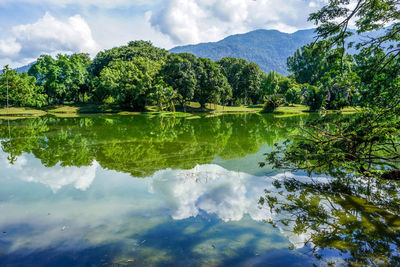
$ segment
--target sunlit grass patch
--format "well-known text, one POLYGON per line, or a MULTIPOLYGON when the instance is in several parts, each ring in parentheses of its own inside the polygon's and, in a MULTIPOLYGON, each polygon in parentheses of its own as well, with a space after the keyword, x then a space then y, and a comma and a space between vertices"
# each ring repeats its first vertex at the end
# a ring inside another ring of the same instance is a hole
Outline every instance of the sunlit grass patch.
POLYGON ((46 114, 46 112, 42 110, 32 108, 22 107, 9 107, 8 109, 6 108, 1 108, 0 111, 0 115, 1 117, 8 116, 6 117, 13 116, 21 116, 25 117, 36 116, 42 116, 46 114))

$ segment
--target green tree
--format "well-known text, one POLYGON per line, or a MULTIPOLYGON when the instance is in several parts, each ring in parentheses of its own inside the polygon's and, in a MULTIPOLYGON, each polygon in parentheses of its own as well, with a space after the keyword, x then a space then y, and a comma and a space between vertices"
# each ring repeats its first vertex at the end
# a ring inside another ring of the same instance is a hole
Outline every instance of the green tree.
POLYGON ((36 79, 25 72, 21 74, 14 70, 7 70, 0 75, 0 103, 7 105, 27 107, 39 107, 43 106, 46 102, 46 97, 42 91, 42 87, 36 85, 36 79))
POLYGON ((225 57, 215 62, 220 69, 222 73, 227 79, 232 89, 232 99, 231 104, 238 104, 243 96, 243 92, 247 89, 242 87, 242 85, 240 81, 243 71, 249 63, 245 60, 236 58, 229 57, 225 57))
POLYGON ((260 100, 260 90, 263 73, 262 71, 256 63, 251 63, 247 65, 242 71, 239 80, 239 85, 242 90, 240 96, 243 100, 244 104, 250 103, 257 104, 260 100))
POLYGON ((35 64, 32 65, 28 72, 28 74, 35 77, 39 86, 43 86, 45 92, 48 97, 48 103, 57 103, 60 101, 61 97, 64 93, 64 86, 62 86, 59 79, 61 74, 61 68, 57 64, 56 60, 54 60, 51 56, 47 55, 43 55, 38 58, 35 64))
POLYGON ((363 103, 364 108, 355 115, 350 117, 324 118, 318 121, 309 122, 309 126, 303 135, 285 148, 269 154, 267 160, 277 167, 287 166, 312 172, 323 173, 336 177, 351 176, 372 179, 400 179, 400 135, 400 123, 399 119, 400 109, 399 77, 400 37, 399 8, 398 1, 380 0, 369 1, 365 0, 356 1, 356 6, 348 6, 349 1, 341 0, 330 0, 325 7, 309 17, 320 25, 317 31, 320 37, 329 37, 338 44, 343 44, 349 35, 348 26, 349 21, 354 18, 358 33, 362 33, 374 30, 382 29, 377 35, 356 45, 361 50, 356 57, 362 64, 360 69, 368 75, 360 74, 361 82, 361 88, 373 89, 365 95, 363 103), (387 29, 383 29, 384 24, 394 23, 387 29), (385 44, 389 49, 382 49, 385 44), (389 83, 383 80, 389 78, 389 83))
POLYGON ((197 83, 196 77, 195 68, 192 64, 188 59, 184 59, 177 55, 173 54, 174 55, 169 56, 162 68, 161 72, 162 79, 170 86, 176 90, 179 96, 178 99, 185 112, 186 108, 186 104, 193 99, 194 94, 197 83))
POLYGON ((299 85, 293 85, 286 91, 285 95, 285 99, 286 103, 290 105, 291 104, 300 104, 301 102, 301 89, 299 85))
POLYGON ((169 110, 167 111, 175 112, 175 107, 174 102, 178 97, 177 92, 170 86, 168 86, 161 82, 160 82, 154 86, 150 95, 156 103, 159 110, 162 111, 165 109, 169 110))
POLYGON ((139 58, 141 57, 133 59, 132 61, 124 61, 118 60, 113 62, 107 67, 103 69, 100 75, 100 81, 98 90, 105 92, 104 95, 113 97, 115 103, 127 108, 135 110, 144 110, 155 81, 156 76, 161 67, 159 63, 150 60, 146 58, 139 58))
POLYGON ((281 75, 277 74, 274 70, 263 77, 263 79, 261 83, 261 93, 262 97, 278 94, 279 90, 279 86, 280 76, 281 75))
POLYGON ((6 105, 7 111, 8 113, 9 103, 9 78, 8 80, 9 72, 10 70, 9 65, 6 65, 3 70, 3 71, 2 75, 4 73, 5 78, 6 90, 6 105))
POLYGON ((333 44, 332 41, 324 40, 317 43, 313 43, 305 46, 295 52, 294 56, 287 59, 288 70, 293 73, 296 81, 301 84, 308 83, 308 84, 317 86, 322 77, 327 73, 335 71, 338 73, 346 72, 351 70, 353 64, 353 58, 344 52, 344 48, 340 47, 332 48, 333 44))
POLYGON ((221 100, 222 95, 224 95, 225 101, 232 95, 232 89, 229 84, 226 78, 211 60, 202 58, 198 58, 199 63, 196 69, 196 76, 198 81, 198 85, 197 89, 195 93, 195 98, 200 104, 202 109, 206 107, 206 103, 211 103, 218 104, 221 100))
POLYGON ((89 69, 92 74, 97 77, 100 76, 101 71, 106 67, 112 62, 118 60, 127 61, 131 61, 135 58, 139 57, 142 58, 146 58, 152 61, 158 61, 163 60, 168 56, 168 51, 164 49, 158 48, 153 46, 151 42, 147 41, 132 41, 127 44, 129 45, 114 48, 100 52, 96 56, 93 61, 89 69))
POLYGON ((38 85, 43 87, 48 97, 49 103, 64 103, 65 101, 69 101, 77 103, 85 100, 85 94, 89 92, 89 85, 90 81, 88 70, 87 70, 90 65, 91 61, 88 54, 83 54, 63 55, 59 54, 55 59, 48 55, 42 55, 30 69, 28 73, 36 78, 38 85))

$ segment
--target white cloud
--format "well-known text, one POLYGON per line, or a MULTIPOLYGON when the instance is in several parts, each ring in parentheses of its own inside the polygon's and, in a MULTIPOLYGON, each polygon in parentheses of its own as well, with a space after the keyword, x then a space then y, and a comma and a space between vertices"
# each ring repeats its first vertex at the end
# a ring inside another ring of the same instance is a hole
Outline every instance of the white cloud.
POLYGON ((10 169, 12 174, 7 176, 10 178, 16 178, 28 182, 43 184, 49 188, 55 193, 64 187, 71 185, 78 190, 85 191, 89 189, 96 176, 96 172, 99 166, 98 162, 94 161, 91 166, 79 167, 61 167, 59 164, 51 168, 44 168, 40 160, 28 158, 25 156, 18 157, 15 163, 11 165, 5 154, 0 154, 0 168, 5 168, 10 169))
POLYGON ((102 8, 119 8, 133 6, 145 6, 153 5, 159 2, 158 0, 153 1, 143 0, 111 0, 113 1, 107 0, 49 0, 0 0, 0 5, 3 4, 17 3, 24 4, 42 5, 62 7, 63 8, 69 5, 76 5, 81 6, 88 7, 92 6, 102 8))
POLYGON ((309 1, 297 0, 290 0, 286 1, 276 0, 172 0, 165 4, 164 8, 153 14, 150 20, 154 28, 171 37, 176 43, 195 43, 209 41, 216 41, 228 35, 245 32, 261 28, 270 29, 275 29, 287 32, 293 32, 297 30, 310 27, 311 25, 307 20, 309 13, 318 9, 324 2, 324 0, 309 1))
POLYGON ((21 45, 18 43, 17 43, 15 39, 11 38, 10 39, 2 40, 0 40, 0 56, 13 56, 18 55, 18 54, 21 50, 21 45))
MULTIPOLYGON (((1 206, 2 213, 8 216, 0 216, 0 228, 4 229, 24 223, 33 231, 22 231, 8 239, 10 246, 7 251, 25 250, 30 249, 38 250, 63 244, 62 249, 79 246, 103 245, 122 240, 133 241, 130 247, 137 247, 136 241, 131 237, 138 237, 157 225, 165 222, 168 214, 175 220, 183 220, 203 213, 214 214, 223 221, 228 222, 246 223, 247 215, 254 221, 285 218, 286 214, 271 213, 268 208, 258 209, 258 198, 265 195, 264 189, 276 192, 273 181, 291 178, 306 182, 311 181, 309 177, 290 174, 280 174, 273 177, 252 175, 240 172, 227 170, 217 165, 200 165, 190 170, 163 170, 146 179, 133 179, 128 175, 111 171, 96 171, 99 167, 96 162, 90 167, 76 168, 72 167, 62 168, 58 166, 46 169, 38 159, 28 156, 21 163, 22 157, 17 160, 22 164, 10 166, 6 160, 6 154, 0 154, 0 168, 5 176, 0 182, 18 187, 13 196, 1 206), (91 189, 87 194, 79 194, 86 197, 72 197, 76 192, 69 194, 65 192, 55 193, 50 202, 46 196, 46 192, 37 188, 32 191, 30 184, 19 184, 17 180, 40 183, 56 191, 64 186, 71 185, 80 190, 91 189), (36 201, 29 201, 33 195, 36 201), (149 193, 145 192, 147 184, 149 193), (95 184, 92 179, 97 179, 95 184)), ((294 224, 288 226, 278 225, 282 234, 298 248, 302 248, 312 232, 301 235, 292 234, 294 224)), ((323 183, 328 179, 320 178, 315 181, 323 183)), ((286 193, 276 196, 285 199, 286 193)), ((211 233, 208 238, 214 238, 211 233)))
POLYGON ((14 60, 23 61, 26 59, 36 58, 42 53, 51 54, 61 52, 65 53, 82 52, 89 53, 93 55, 98 52, 100 48, 96 41, 93 39, 91 29, 84 19, 79 15, 72 16, 65 22, 55 19, 50 13, 46 13, 43 18, 32 24, 19 25, 12 28, 12 37, 5 40, 0 40, 0 57, 6 57, 14 60))

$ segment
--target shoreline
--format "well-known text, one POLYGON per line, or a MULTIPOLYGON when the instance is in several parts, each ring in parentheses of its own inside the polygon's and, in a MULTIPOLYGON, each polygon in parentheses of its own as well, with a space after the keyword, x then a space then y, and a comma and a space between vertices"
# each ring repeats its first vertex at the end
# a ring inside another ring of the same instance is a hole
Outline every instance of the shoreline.
MULTIPOLYGON (((98 106, 90 104, 77 106, 69 105, 62 105, 46 107, 40 109, 36 108, 22 107, 10 107, 7 112, 7 108, 0 108, 0 119, 11 118, 26 118, 39 117, 48 115, 52 115, 62 117, 66 117, 86 115, 103 114, 128 115, 157 115, 180 116, 190 117, 191 116, 201 114, 215 114, 219 115, 230 114, 267 114, 269 113, 262 113, 262 109, 261 106, 222 106, 207 105, 210 107, 205 110, 193 105, 188 108, 187 112, 179 111, 174 112, 166 111, 157 111, 157 108, 153 106, 149 106, 146 111, 139 112, 124 110, 118 107, 106 106, 98 106)), ((292 106, 284 106, 280 107, 274 112, 269 114, 282 116, 315 114, 319 112, 312 112, 308 111, 308 107, 301 105, 296 105, 292 106)), ((339 111, 326 111, 329 113, 339 112, 349 114, 355 113, 358 111, 353 107, 349 107, 339 111)))

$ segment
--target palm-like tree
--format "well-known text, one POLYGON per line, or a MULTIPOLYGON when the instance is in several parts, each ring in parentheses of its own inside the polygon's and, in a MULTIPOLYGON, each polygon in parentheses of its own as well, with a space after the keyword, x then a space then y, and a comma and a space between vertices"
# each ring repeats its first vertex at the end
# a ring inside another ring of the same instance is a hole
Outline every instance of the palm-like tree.
POLYGON ((3 68, 3 72, 4 72, 6 76, 6 80, 7 96, 7 115, 8 113, 9 103, 8 90, 9 92, 8 86, 9 88, 8 83, 8 74, 10 70, 9 65, 7 65, 3 68))

